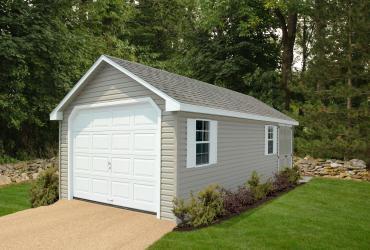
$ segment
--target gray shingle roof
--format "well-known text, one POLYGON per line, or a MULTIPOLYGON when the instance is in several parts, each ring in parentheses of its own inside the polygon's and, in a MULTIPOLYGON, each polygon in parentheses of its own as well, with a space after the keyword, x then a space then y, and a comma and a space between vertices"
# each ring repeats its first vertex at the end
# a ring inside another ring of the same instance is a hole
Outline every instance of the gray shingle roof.
POLYGON ((264 116, 291 121, 295 121, 295 120, 282 113, 253 97, 224 88, 176 74, 137 63, 105 55, 110 59, 121 66, 147 82, 156 88, 179 102, 189 104, 220 109, 224 110, 264 116))

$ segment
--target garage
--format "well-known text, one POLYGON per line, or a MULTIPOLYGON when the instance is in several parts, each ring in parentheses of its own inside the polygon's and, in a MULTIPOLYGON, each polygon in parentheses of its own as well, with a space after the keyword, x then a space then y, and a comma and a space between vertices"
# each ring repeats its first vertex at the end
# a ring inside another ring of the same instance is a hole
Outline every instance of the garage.
POLYGON ((178 198, 188 198, 191 192, 195 193, 208 185, 216 183, 232 189, 244 184, 254 170, 269 178, 280 166, 287 166, 291 162, 292 129, 298 122, 252 97, 162 70, 110 56, 102 55, 80 79, 50 114, 50 120, 59 121, 59 198, 64 199, 78 198, 156 213, 158 219, 176 220, 173 210, 173 199, 178 198), (272 135, 267 128, 272 128, 272 135))
POLYGON ((153 103, 143 101, 131 103, 103 103, 93 106, 76 106, 70 117, 70 143, 71 169, 69 179, 72 183, 71 196, 74 197, 110 204, 153 212, 157 212, 159 204, 159 184, 160 168, 159 164, 160 144, 160 109, 153 103))

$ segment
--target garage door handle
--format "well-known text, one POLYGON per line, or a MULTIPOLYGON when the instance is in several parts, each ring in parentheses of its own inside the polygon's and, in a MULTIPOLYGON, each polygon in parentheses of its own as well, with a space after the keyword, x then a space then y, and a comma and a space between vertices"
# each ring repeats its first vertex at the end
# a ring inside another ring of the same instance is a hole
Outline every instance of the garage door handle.
POLYGON ((108 201, 113 202, 113 199, 107 199, 108 201))
POLYGON ((108 162, 108 168, 110 171, 112 167, 111 162, 108 162))

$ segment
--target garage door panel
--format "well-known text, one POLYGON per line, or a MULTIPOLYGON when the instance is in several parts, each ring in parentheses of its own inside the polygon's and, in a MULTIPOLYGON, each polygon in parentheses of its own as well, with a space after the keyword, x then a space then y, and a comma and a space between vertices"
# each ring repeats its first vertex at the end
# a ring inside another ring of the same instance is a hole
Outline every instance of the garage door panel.
POLYGON ((91 179, 92 193, 99 195, 109 195, 109 183, 108 179, 94 178, 91 179))
POLYGON ((77 176, 74 179, 74 190, 78 192, 84 192, 89 193, 90 191, 90 182, 89 178, 85 177, 77 176))
POLYGON ((144 184, 134 183, 133 186, 133 200, 141 202, 152 203, 154 202, 155 194, 155 190, 154 185, 144 184))
POLYGON ((139 177, 154 177, 155 175, 155 160, 153 159, 135 159, 134 158, 133 163, 134 176, 139 177))
POLYGON ((99 156, 101 157, 92 157, 92 171, 97 172, 99 172, 108 173, 109 169, 109 157, 99 156))
POLYGON ((129 158, 124 158, 112 157, 111 163, 112 165, 112 174, 125 175, 130 175, 131 173, 131 159, 129 158))
POLYGON ((110 138, 109 134, 93 134, 92 137, 92 146, 91 150, 93 151, 100 152, 98 151, 108 152, 110 149, 110 145, 109 147, 110 142, 110 138))
POLYGON ((75 134, 74 145, 74 151, 77 152, 88 152, 90 145, 90 136, 85 134, 75 134))
POLYGON ((112 196, 113 200, 120 199, 125 199, 127 200, 132 199, 132 195, 131 194, 132 190, 130 183, 121 181, 113 181, 112 179, 111 186, 112 192, 112 196))
POLYGON ((114 153, 127 153, 130 151, 130 147, 131 139, 130 133, 121 133, 113 132, 112 135, 112 150, 116 152, 114 153))
POLYGON ((156 147, 156 134, 154 133, 142 133, 136 132, 138 133, 134 133, 134 141, 133 150, 135 151, 139 151, 154 152, 156 147))
POLYGON ((85 170, 85 171, 90 169, 90 157, 88 156, 80 155, 76 155, 74 161, 74 166, 76 170, 85 170))
POLYGON ((157 202, 156 191, 159 174, 156 166, 158 157, 157 143, 159 138, 157 126, 159 127, 157 113, 150 105, 128 105, 117 107, 109 107, 79 111, 72 125, 73 143, 73 195, 77 197, 112 204, 155 212, 157 208, 157 202))

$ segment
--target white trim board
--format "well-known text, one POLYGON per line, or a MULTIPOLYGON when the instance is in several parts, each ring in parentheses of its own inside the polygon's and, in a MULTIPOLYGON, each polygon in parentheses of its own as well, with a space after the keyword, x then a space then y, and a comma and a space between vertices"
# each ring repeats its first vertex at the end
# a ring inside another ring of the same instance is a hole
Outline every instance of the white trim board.
POLYGON ((179 102, 162 91, 156 88, 152 85, 123 67, 113 61, 106 56, 102 55, 93 65, 62 100, 57 106, 50 114, 50 120, 63 120, 63 109, 71 98, 75 96, 77 92, 84 84, 89 77, 102 62, 107 63, 115 68, 124 74, 136 81, 156 94, 165 100, 165 111, 181 111, 199 113, 231 117, 254 120, 263 121, 274 122, 291 126, 300 124, 296 121, 292 120, 287 120, 265 116, 247 113, 238 112, 215 108, 208 107, 189 104, 179 102))

